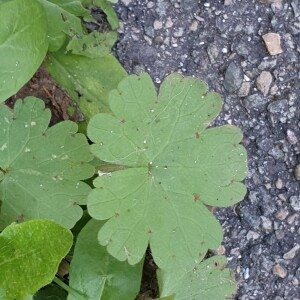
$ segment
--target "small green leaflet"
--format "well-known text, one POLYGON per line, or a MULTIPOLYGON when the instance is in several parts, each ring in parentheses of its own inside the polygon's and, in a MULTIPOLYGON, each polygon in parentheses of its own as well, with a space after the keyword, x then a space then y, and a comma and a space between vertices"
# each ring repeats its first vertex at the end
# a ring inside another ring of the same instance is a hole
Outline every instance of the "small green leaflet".
POLYGON ((51 75, 57 83, 65 88, 70 96, 78 105, 82 113, 87 120, 99 112, 110 112, 108 101, 109 92, 113 89, 117 88, 118 84, 127 74, 116 58, 111 55, 107 55, 100 58, 91 58, 80 55, 66 54, 65 54, 63 50, 49 54, 46 62, 46 66, 51 75))
POLYGON ((117 39, 117 33, 112 31, 111 32, 101 33, 95 31, 87 35, 80 37, 74 36, 67 46, 67 51, 71 51, 72 54, 83 55, 92 58, 102 57, 111 53, 111 49, 117 39))
MULTIPOLYGON (((46 14, 47 21, 48 27, 49 51, 56 51, 60 49, 66 40, 67 36, 72 37, 75 35, 81 36, 85 34, 85 31, 82 25, 80 17, 89 17, 89 13, 82 5, 80 0, 37 0, 43 7, 46 14)), ((33 14, 30 14, 32 19, 33 14)))
POLYGON ((90 8, 90 9, 96 6, 97 7, 98 7, 106 14, 108 23, 110 24, 112 30, 116 30, 119 26, 119 23, 117 15, 113 8, 111 3, 117 3, 117 0, 82 0, 82 4, 85 6, 90 8))
POLYGON ((236 291, 236 285, 231 271, 226 268, 226 261, 225 257, 215 256, 205 260, 198 265, 194 267, 194 269, 179 276, 174 270, 170 271, 158 270, 158 279, 161 297, 163 296, 175 294, 175 300, 180 300, 184 299, 189 300, 199 299, 220 300, 232 299, 232 295, 234 295, 236 291))
MULTIPOLYGON (((70 286, 80 292, 87 296, 86 300, 103 299, 114 299, 123 300, 134 299, 140 288, 142 274, 143 260, 136 266, 129 266, 126 262, 121 262, 112 257, 107 253, 106 249, 99 244, 97 238, 97 234, 104 222, 92 220, 87 223, 78 236, 73 257, 70 268, 70 286)), ((76 300, 73 295, 69 295, 68 300, 76 300)))
POLYGON ((23 1, 25 0, 14 0, 6 2, 0 3, 0 18, 1 22, 0 39, 0 55, 1 59, 0 68, 0 102, 4 101, 14 94, 31 78, 42 62, 46 54, 48 47, 47 34, 47 26, 43 9, 40 4, 33 0, 23 1))
POLYGON ((94 169, 91 165, 87 164, 92 158, 85 135, 77 134, 77 125, 69 121, 62 122, 50 128, 47 128, 50 120, 50 111, 44 107, 44 102, 34 97, 28 97, 24 101, 18 100, 15 105, 13 113, 7 106, 0 105, 0 173, 0 197, 1 201, 0 230, 12 222, 38 218, 51 219, 68 228, 72 228, 82 215, 82 210, 79 205, 86 204, 87 195, 91 189, 88 185, 80 181, 93 175, 94 169))
POLYGON ((98 238, 102 245, 107 245, 108 252, 121 261, 126 260, 131 264, 136 264, 142 259, 149 243, 156 264, 162 269, 179 268, 192 268, 202 260, 208 249, 218 248, 222 239, 222 228, 205 205, 227 207, 243 199, 247 189, 240 181, 244 179, 247 171, 246 150, 239 144, 243 135, 237 127, 227 126, 206 129, 220 112, 222 104, 219 94, 208 92, 206 84, 192 77, 185 78, 178 74, 169 75, 162 84, 158 97, 149 74, 143 74, 139 77, 133 75, 122 80, 117 89, 111 92, 109 100, 110 108, 114 115, 98 114, 91 119, 88 128, 88 135, 93 143, 90 150, 101 160, 114 164, 125 166, 128 168, 101 176, 94 180, 95 189, 89 194, 88 209, 91 216, 96 219, 103 220, 109 219, 99 231, 98 238))
POLYGON ((73 238, 70 231, 51 221, 45 220, 33 220, 20 224, 13 224, 4 229, 0 235, 0 264, 1 268, 0 277, 0 295, 5 296, 0 299, 13 299, 22 300, 36 293, 42 287, 50 283, 53 279, 58 268, 59 263, 68 252, 71 247, 73 238))

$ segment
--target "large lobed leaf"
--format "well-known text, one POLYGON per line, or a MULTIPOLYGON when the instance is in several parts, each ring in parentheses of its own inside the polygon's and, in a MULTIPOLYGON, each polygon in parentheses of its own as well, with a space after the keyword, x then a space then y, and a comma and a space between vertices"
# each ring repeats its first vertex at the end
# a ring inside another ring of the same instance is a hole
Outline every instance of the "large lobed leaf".
MULTIPOLYGON (((143 260, 136 266, 129 266, 126 262, 120 262, 108 254, 105 248, 98 244, 97 234, 104 222, 92 220, 87 223, 78 236, 73 257, 70 268, 70 286, 85 295, 87 300, 102 299, 104 300, 113 299, 123 300, 134 299, 140 288, 142 274, 143 260)), ((75 296, 69 295, 68 300, 76 300, 75 296)))
POLYGON ((68 252, 72 244, 72 235, 70 231, 51 221, 45 220, 32 220, 21 224, 13 224, 4 229, 0 235, 0 298, 9 300, 14 299, 21 300, 26 299, 34 294, 42 287, 50 283, 53 279, 58 268, 59 263, 68 252))
POLYGON ((158 97, 151 79, 146 73, 138 77, 134 75, 126 78, 119 84, 118 89, 111 92, 109 100, 110 108, 114 115, 99 114, 92 118, 88 127, 88 136, 94 143, 91 147, 93 153, 101 160, 128 167, 127 169, 100 176, 93 182, 96 188, 89 194, 88 209, 92 217, 101 220, 109 219, 99 232, 98 238, 102 245, 107 245, 108 252, 120 260, 128 260, 131 265, 141 261, 149 242, 156 265, 164 269, 174 268, 189 269, 202 260, 208 249, 217 248, 222 240, 222 228, 205 205, 229 207, 242 199, 247 191, 241 182, 246 174, 246 151, 239 143, 243 137, 241 131, 232 125, 206 129, 220 111, 222 103, 219 94, 209 93, 205 84, 197 79, 189 77, 185 78, 178 74, 169 75, 162 85, 158 97))
POLYGON ((183 273, 179 277, 177 272, 173 270, 171 271, 158 270, 158 278, 161 296, 175 295, 175 300, 183 300, 181 299, 192 300, 196 299, 219 300, 232 299, 232 295, 234 295, 236 291, 236 285, 231 271, 226 268, 226 261, 225 257, 215 256, 205 260, 191 270, 183 273))
POLYGON ((0 102, 5 100, 17 92, 33 75, 45 57, 48 48, 47 31, 47 25, 43 8, 34 0, 21 0, 3 1, 0 1, 0 18, 1 22, 0 39, 0 102))
POLYGON ((0 198, 1 202, 0 229, 2 229, 13 221, 44 218, 51 219, 68 228, 72 228, 82 214, 81 204, 85 204, 90 187, 81 181, 92 176, 94 172, 94 168, 86 163, 92 159, 85 136, 77 133, 77 125, 69 121, 62 122, 50 128, 47 128, 50 120, 50 111, 44 107, 43 101, 33 97, 28 97, 24 101, 20 100, 16 102, 13 113, 5 105, 0 105, 0 198))

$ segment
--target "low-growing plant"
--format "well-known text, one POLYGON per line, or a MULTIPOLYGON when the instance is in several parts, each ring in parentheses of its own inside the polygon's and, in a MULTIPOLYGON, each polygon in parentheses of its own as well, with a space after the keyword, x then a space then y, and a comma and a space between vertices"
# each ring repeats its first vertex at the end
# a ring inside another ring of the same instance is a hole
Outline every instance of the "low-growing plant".
POLYGON ((158 95, 150 76, 146 74, 128 76, 117 60, 109 52, 116 39, 117 17, 108 0, 27 0, 0 0, 0 15, 7 26, 0 34, 0 55, 7 58, 0 72, 0 102, 17 92, 22 85, 28 81, 48 53, 45 62, 50 73, 78 105, 86 120, 87 134, 77 133, 79 127, 72 121, 63 121, 49 128, 50 113, 42 100, 32 97, 17 100, 12 109, 0 103, 0 266, 0 299, 8 300, 49 299, 87 300, 102 299, 135 299, 140 289, 145 255, 151 255, 156 265, 160 299, 170 300, 191 299, 221 300, 230 298, 235 292, 236 286, 232 272, 226 268, 226 259, 219 256, 206 257, 208 250, 217 248, 222 241, 222 228, 207 206, 228 207, 243 199, 247 189, 241 182, 245 177, 247 169, 246 151, 241 144, 242 132, 235 126, 208 127, 221 111, 222 101, 217 93, 209 92, 206 84, 195 78, 173 73, 162 82, 158 95), (89 13, 96 6, 106 13, 112 30, 102 33, 85 31, 82 21, 96 22, 89 13), (72 258, 67 281, 55 275, 59 263, 68 253, 72 258), (18 21, 14 20, 18 10, 18 21))

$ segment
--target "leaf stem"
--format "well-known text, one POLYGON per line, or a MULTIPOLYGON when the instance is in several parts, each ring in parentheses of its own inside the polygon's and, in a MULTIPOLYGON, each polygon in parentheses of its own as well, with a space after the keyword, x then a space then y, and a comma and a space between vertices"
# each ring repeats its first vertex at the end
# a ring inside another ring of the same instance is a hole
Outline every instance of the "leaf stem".
POLYGON ((81 300, 87 300, 87 297, 78 291, 72 288, 56 277, 54 277, 53 282, 54 282, 62 288, 68 292, 68 294, 69 294, 75 297, 76 299, 81 300))

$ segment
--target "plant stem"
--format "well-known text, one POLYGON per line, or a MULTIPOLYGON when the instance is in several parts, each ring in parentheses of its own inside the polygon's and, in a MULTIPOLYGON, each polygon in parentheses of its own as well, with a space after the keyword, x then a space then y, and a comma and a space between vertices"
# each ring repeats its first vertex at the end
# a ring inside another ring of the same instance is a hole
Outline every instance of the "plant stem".
POLYGON ((69 293, 71 295, 75 297, 76 299, 81 300, 87 300, 87 297, 82 294, 78 291, 72 288, 66 284, 56 277, 54 277, 53 282, 54 282, 69 293))

